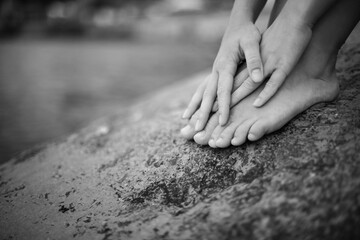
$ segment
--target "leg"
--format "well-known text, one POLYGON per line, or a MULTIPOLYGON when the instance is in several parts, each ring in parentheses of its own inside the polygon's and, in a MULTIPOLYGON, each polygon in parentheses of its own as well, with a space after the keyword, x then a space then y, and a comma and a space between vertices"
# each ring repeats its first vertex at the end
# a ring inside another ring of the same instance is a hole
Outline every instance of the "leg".
POLYGON ((266 105, 260 108, 253 107, 252 103, 262 89, 263 86, 232 108, 229 123, 224 127, 217 126, 212 135, 208 145, 212 145, 215 143, 217 147, 227 147, 230 143, 234 145, 241 145, 247 138, 252 141, 258 140, 265 134, 278 130, 298 114, 315 104, 321 102, 332 101, 337 95, 339 90, 338 85, 334 70, 337 52, 359 20, 360 16, 360 2, 357 0, 345 0, 339 2, 331 8, 328 12, 318 23, 315 27, 313 37, 309 45, 304 54, 279 91, 266 105))
MULTIPOLYGON (((208 144, 212 147, 217 147, 214 141, 209 142, 210 137, 213 131, 217 127, 218 123, 215 118, 215 116, 211 117, 208 124, 207 123, 206 129, 198 134, 194 129, 194 128, 198 113, 196 113, 190 120, 188 125, 181 130, 182 136, 188 139, 194 138, 195 142, 199 144, 204 145, 208 144)), ((276 0, 274 4, 273 8, 271 12, 268 25, 270 26, 276 18, 283 8, 287 0, 276 0)), ((235 79, 234 86, 235 89, 239 87, 244 80, 249 77, 248 72, 245 64, 242 68, 238 69, 237 75, 235 79)), ((217 111, 218 109, 216 106, 213 111, 217 111)), ((229 145, 231 139, 227 141, 229 145)), ((243 141, 245 142, 246 136, 243 141)), ((233 131, 228 129, 227 131, 233 131)), ((217 105, 217 102, 214 104, 217 105)))
POLYGON ((271 12, 269 20, 268 26, 269 28, 271 24, 272 24, 283 8, 285 4, 288 1, 286 0, 276 0, 274 4, 273 8, 271 12))
MULTIPOLYGON (((199 134, 195 131, 195 127, 198 113, 197 111, 191 118, 188 125, 181 130, 182 136, 188 139, 194 138, 195 142, 202 145, 206 145, 208 144, 212 147, 217 147, 214 141, 209 142, 212 133, 218 124, 218 121, 214 118, 216 118, 218 114, 212 116, 209 120, 204 131, 199 132, 199 134)), ((287 0, 276 0, 274 4, 273 8, 271 12, 268 25, 270 26, 276 18, 284 6, 287 0)), ((234 84, 234 88, 240 87, 236 82, 242 82, 249 76, 245 64, 238 71, 234 84)), ((215 112, 219 108, 215 107, 215 112)), ((244 143, 246 139, 245 136, 244 143)), ((214 104, 217 105, 217 102, 214 104)), ((230 139, 229 142, 230 145, 230 139)))
MULTIPOLYGON (((264 88, 260 93, 258 97, 254 102, 254 106, 261 107, 275 94, 284 82, 287 77, 296 65, 303 54, 311 38, 313 27, 320 17, 330 9, 334 4, 341 0, 288 0, 286 1, 278 1, 272 15, 271 20, 274 20, 267 29, 262 36, 261 47, 261 56, 264 63, 264 75, 270 77, 264 88), (274 19, 274 16, 280 11, 279 15, 274 19)), ((232 106, 247 96, 262 84, 262 81, 256 82, 249 78, 232 95, 231 102, 232 106)))

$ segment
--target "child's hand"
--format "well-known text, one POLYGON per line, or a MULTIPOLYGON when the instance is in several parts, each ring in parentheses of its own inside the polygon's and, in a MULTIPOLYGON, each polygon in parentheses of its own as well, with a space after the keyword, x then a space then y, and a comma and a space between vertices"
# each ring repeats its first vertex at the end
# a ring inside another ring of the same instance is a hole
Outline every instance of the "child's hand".
POLYGON ((190 118, 200 105, 200 112, 197 123, 195 125, 195 130, 198 131, 202 130, 206 124, 213 106, 214 102, 217 96, 219 109, 219 121, 220 125, 224 125, 228 122, 232 88, 233 90, 234 79, 238 66, 241 61, 246 60, 247 64, 247 68, 253 80, 258 82, 262 81, 263 75, 263 71, 262 62, 260 56, 259 46, 261 37, 260 32, 254 24, 249 22, 236 28, 237 29, 229 27, 226 32, 222 41, 221 47, 215 60, 212 72, 198 88, 192 98, 187 108, 184 113, 183 118, 190 118))
MULTIPOLYGON (((310 40, 312 32, 310 28, 304 24, 292 22, 291 19, 286 19, 278 18, 265 32, 262 36, 261 47, 261 56, 264 62, 264 76, 269 78, 264 88, 254 102, 254 106, 259 107, 263 105, 275 94, 292 70, 298 61, 308 44, 310 40)), ((240 86, 233 92, 231 99, 231 107, 247 96, 260 86, 262 82, 248 76, 246 71, 243 70, 240 86)), ((216 106, 213 110, 217 110, 216 106)))

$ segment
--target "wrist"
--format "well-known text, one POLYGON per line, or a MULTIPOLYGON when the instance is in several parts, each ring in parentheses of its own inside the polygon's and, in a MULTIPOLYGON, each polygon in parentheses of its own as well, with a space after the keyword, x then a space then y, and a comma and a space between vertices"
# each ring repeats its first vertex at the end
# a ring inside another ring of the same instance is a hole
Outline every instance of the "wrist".
POLYGON ((312 28, 318 19, 336 0, 288 0, 279 16, 284 16, 288 21, 291 20, 295 24, 301 26, 307 26, 312 28))
POLYGON ((235 0, 232 10, 230 20, 230 22, 236 21, 234 22, 245 22, 250 21, 248 22, 256 23, 255 22, 257 18, 264 6, 267 1, 268 0, 235 0))

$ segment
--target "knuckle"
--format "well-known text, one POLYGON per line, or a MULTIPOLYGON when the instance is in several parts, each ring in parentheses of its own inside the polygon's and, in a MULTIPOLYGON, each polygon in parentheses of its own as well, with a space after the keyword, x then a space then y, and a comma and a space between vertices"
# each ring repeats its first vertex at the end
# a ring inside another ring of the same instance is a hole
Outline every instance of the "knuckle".
POLYGON ((254 88, 254 84, 252 80, 248 79, 241 85, 246 89, 248 90, 252 90, 254 88))
POLYGON ((277 64, 279 60, 279 58, 275 52, 269 51, 271 52, 265 53, 264 54, 268 56, 266 59, 266 65, 267 65, 272 68, 276 68, 275 67, 277 64))
POLYGON ((246 45, 251 44, 251 45, 255 43, 256 44, 258 44, 259 43, 261 39, 261 35, 259 31, 249 31, 248 33, 243 36, 240 40, 241 45, 245 46, 246 45))
POLYGON ((256 68, 260 68, 262 64, 261 59, 260 61, 259 57, 255 56, 251 56, 246 59, 246 60, 249 68, 251 69, 256 68))
POLYGON ((205 91, 203 95, 203 99, 205 100, 210 98, 211 96, 210 92, 206 90, 205 91))
POLYGON ((285 72, 284 69, 286 69, 289 64, 289 60, 283 57, 279 56, 277 56, 276 61, 277 59, 276 63, 276 67, 277 71, 285 72))
POLYGON ((220 96, 225 96, 230 94, 230 90, 229 92, 224 86, 219 86, 218 91, 217 89, 217 94, 220 96))
POLYGON ((214 68, 218 70, 221 70, 225 69, 225 68, 228 63, 228 59, 223 57, 219 58, 215 63, 214 68))
POLYGON ((239 75, 238 73, 238 77, 241 81, 241 79, 246 79, 247 78, 249 74, 248 75, 248 70, 247 69, 243 69, 240 73, 239 75))
POLYGON ((263 91, 267 92, 265 93, 270 93, 274 91, 278 88, 278 84, 272 81, 270 81, 266 83, 266 86, 263 91))
POLYGON ((238 77, 237 76, 234 80, 233 88, 236 89, 240 86, 242 82, 242 78, 238 77))
POLYGON ((288 76, 288 72, 286 70, 287 67, 286 64, 283 64, 282 67, 277 69, 278 73, 278 74, 280 77, 281 78, 286 78, 288 76))
POLYGON ((221 89, 222 90, 218 90, 217 93, 219 98, 223 100, 225 97, 226 99, 227 94, 226 96, 227 92, 225 90, 221 89))
POLYGON ((232 55, 228 55, 230 56, 221 56, 217 58, 214 64, 214 68, 217 70, 222 70, 226 69, 229 65, 232 65, 232 63, 236 62, 236 57, 232 55))

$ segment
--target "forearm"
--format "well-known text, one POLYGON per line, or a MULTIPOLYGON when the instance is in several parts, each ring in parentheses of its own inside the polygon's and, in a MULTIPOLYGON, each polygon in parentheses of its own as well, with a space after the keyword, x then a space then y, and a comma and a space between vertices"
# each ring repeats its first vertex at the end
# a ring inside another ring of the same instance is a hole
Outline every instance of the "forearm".
POLYGON ((240 26, 244 23, 246 23, 250 22, 254 23, 259 15, 264 6, 267 1, 268 0, 235 0, 233 8, 231 14, 229 24, 230 27, 236 27, 240 26))
POLYGON ((305 24, 311 28, 324 13, 334 4, 340 0, 288 0, 280 16, 286 16, 286 19, 292 19, 298 23, 305 24))

